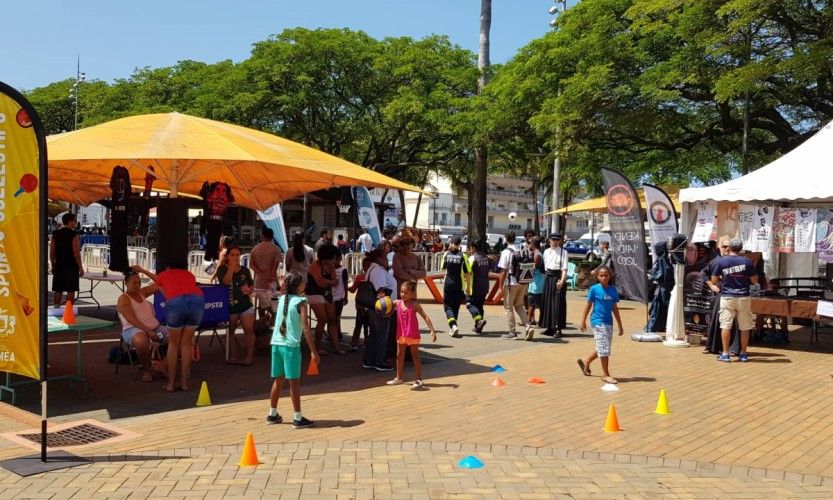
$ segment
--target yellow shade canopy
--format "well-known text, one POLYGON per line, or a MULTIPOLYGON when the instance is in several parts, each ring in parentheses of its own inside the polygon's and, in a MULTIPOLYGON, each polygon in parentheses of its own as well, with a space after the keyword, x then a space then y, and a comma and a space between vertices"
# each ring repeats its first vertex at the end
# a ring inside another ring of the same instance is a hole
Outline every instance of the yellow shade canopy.
MULTIPOLYGON (((604 212, 607 210, 606 199, 603 195, 601 197, 585 200, 547 213, 544 215, 560 214, 585 211, 600 212, 604 212)), ((679 192, 679 188, 675 187, 663 187, 663 189, 668 195, 673 205, 676 212, 680 212, 679 192)), ((646 203, 643 189, 637 188, 637 193, 639 197, 641 205, 644 209, 646 203)))
POLYGON ((352 186, 380 187, 420 192, 418 188, 301 144, 267 133, 239 126, 178 113, 133 116, 70 132, 49 136, 47 140, 48 158, 48 195, 51 199, 86 205, 111 195, 110 180, 114 166, 121 165, 128 168, 133 186, 143 186, 149 165, 155 169, 154 190, 170 191, 172 195, 186 194, 198 195, 204 182, 226 182, 231 188, 237 205, 264 211, 278 202, 309 192, 333 187, 352 186))

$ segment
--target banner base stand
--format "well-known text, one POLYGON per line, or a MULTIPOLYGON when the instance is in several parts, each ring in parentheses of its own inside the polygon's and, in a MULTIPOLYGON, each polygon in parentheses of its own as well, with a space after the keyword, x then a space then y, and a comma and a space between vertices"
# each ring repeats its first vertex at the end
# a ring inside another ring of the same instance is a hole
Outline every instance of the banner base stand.
POLYGON ((639 331, 631 335, 631 340, 639 342, 661 342, 665 339, 664 335, 658 333, 652 332, 648 332, 644 331, 639 331))
POLYGON ((40 454, 31 455, 0 461, 0 467, 4 468, 22 477, 88 464, 90 460, 81 457, 61 450, 56 450, 47 454, 47 461, 42 463, 40 454))
POLYGON ((683 340, 665 340, 664 342, 663 340, 663 345, 667 347, 690 347, 689 343, 683 340))

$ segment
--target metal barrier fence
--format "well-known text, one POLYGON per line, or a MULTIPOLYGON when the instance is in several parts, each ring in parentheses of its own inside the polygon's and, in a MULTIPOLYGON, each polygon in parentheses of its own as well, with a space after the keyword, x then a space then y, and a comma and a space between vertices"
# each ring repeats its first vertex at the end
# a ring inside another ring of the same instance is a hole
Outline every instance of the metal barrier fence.
MULTIPOLYGON (((427 272, 436 272, 441 270, 442 260, 445 252, 430 253, 432 252, 415 252, 416 256, 420 257, 427 272)), ((343 265, 348 272, 349 276, 353 276, 363 274, 362 262, 364 257, 364 253, 349 253, 343 256, 343 265)))
MULTIPOLYGON (((110 258, 110 250, 109 245, 100 245, 88 244, 81 247, 81 256, 85 271, 100 272, 108 267, 110 258)), ((152 271, 156 268, 156 249, 128 246, 128 261, 130 265, 138 265, 152 271)), ((190 251, 188 255, 188 270, 194 274, 199 282, 207 282, 211 279, 211 275, 205 272, 209 264, 204 259, 204 251, 190 251)), ((348 272, 348 276, 355 276, 363 273, 362 262, 364 253, 349 253, 343 256, 343 265, 348 272)), ((440 270, 444 253, 417 252, 416 254, 422 261, 427 272, 436 272, 440 270)), ((249 267, 250 254, 241 254, 241 265, 249 267)), ((282 276, 285 272, 285 266, 283 261, 279 264, 278 275, 282 276)))

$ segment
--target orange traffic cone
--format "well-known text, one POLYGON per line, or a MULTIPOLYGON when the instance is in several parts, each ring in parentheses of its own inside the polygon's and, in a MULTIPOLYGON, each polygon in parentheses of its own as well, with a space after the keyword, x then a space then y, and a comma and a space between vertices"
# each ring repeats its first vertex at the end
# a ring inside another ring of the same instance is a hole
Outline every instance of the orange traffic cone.
POLYGON ((604 426, 604 431, 608 433, 613 433, 622 431, 618 422, 617 413, 616 415, 615 405, 611 404, 609 408, 608 414, 604 426))
POLYGON ((63 323, 71 325, 76 323, 76 318, 73 307, 73 301, 68 299, 65 305, 64 313, 62 319, 63 323))
POLYGON ((506 386, 506 382, 504 381, 499 377, 495 377, 494 381, 492 383, 493 386, 496 387, 501 387, 506 386))
POLYGON ((310 358, 308 369, 305 374, 309 376, 314 376, 319 375, 319 370, 317 364, 313 358, 310 358))
POLYGON ((533 377, 528 380, 528 382, 531 384, 536 384, 536 385, 545 383, 545 380, 541 378, 537 377, 533 377))
POLYGON ((252 433, 250 431, 247 435, 239 464, 240 467, 256 466, 261 463, 258 458, 252 433))

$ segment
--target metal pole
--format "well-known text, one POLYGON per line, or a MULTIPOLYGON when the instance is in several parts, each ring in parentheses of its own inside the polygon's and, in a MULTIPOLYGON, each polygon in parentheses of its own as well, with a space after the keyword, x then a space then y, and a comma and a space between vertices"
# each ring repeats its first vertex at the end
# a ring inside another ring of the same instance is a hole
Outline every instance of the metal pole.
MULTIPOLYGON (((560 164, 560 152, 558 151, 560 148, 560 132, 557 130, 556 149, 557 147, 556 155, 553 166, 553 182, 552 205, 552 210, 557 210, 559 207, 559 196, 560 174, 561 165, 560 164)), ((553 213, 551 220, 551 233, 559 233, 560 219, 558 214, 553 213)))
MULTIPOLYGON (((560 161, 562 143, 561 132, 561 128, 559 125, 556 130, 556 136, 555 157, 553 165, 553 181, 552 204, 551 210, 556 210, 560 208, 559 199, 559 195, 561 160, 560 161)), ((567 9, 567 0, 555 0, 555 4, 560 4, 560 8, 556 6, 550 8, 549 13, 555 16, 561 16, 567 9)), ((550 228, 552 233, 560 233, 560 218, 558 214, 553 214, 551 220, 550 228)), ((557 25, 557 18, 554 18, 550 24, 554 29, 557 25)), ((558 95, 560 98, 561 92, 560 83, 558 89, 558 95)))
POLYGON ((77 59, 77 69, 75 86, 74 99, 74 129, 72 130, 77 130, 78 124, 78 98, 80 83, 80 54, 77 59))

